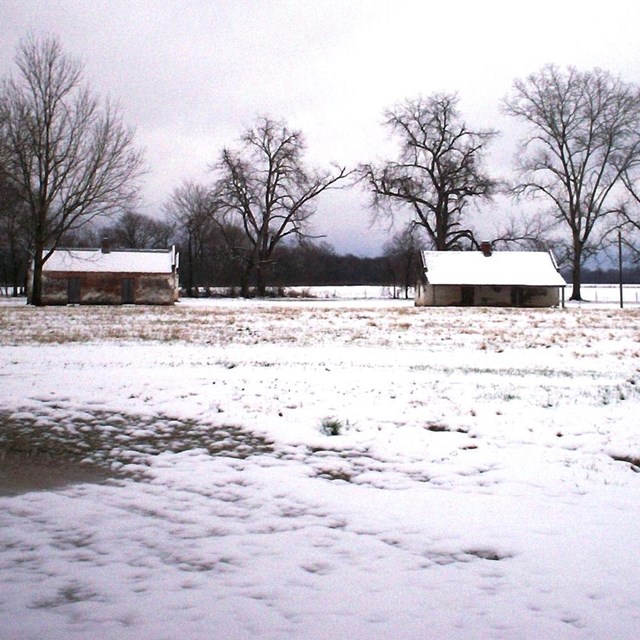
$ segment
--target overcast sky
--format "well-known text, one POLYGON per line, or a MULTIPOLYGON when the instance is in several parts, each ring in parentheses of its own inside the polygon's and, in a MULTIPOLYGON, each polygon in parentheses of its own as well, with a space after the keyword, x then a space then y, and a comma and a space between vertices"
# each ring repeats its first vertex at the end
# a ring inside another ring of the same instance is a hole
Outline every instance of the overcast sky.
MULTIPOLYGON (((136 129, 136 140, 145 150, 149 170, 144 182, 145 213, 156 215, 172 190, 185 179, 207 181, 207 167, 216 160, 223 145, 232 145, 259 113, 283 119, 306 134, 309 163, 323 167, 333 161, 350 166, 382 156, 390 145, 381 124, 383 109, 409 97, 443 91, 458 91, 461 110, 469 124, 506 131, 493 150, 491 166, 496 173, 508 172, 514 150, 513 128, 500 113, 498 105, 517 77, 525 77, 549 62, 586 69, 599 66, 621 75, 627 81, 640 82, 640 4, 635 0, 610 0, 598 3, 582 0, 539 0, 535 2, 394 0, 4 0, 0 1, 0 74, 10 73, 17 43, 30 30, 59 36, 67 52, 82 59, 91 88, 120 102, 126 123, 136 129)), ((341 253, 377 256, 389 232, 382 228, 370 228, 366 193, 352 189, 331 194, 319 201, 315 227, 341 253)), ((483 212, 488 218, 497 219, 511 203, 501 203, 483 212)))

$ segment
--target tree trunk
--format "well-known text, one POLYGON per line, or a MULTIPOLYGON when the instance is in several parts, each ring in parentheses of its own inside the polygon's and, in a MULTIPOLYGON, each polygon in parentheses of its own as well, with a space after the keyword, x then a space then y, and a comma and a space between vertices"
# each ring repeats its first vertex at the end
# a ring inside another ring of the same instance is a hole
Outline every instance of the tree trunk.
POLYGON ((31 296, 28 301, 31 305, 38 306, 43 306, 42 297, 42 266, 43 268, 42 255, 43 249, 37 246, 34 255, 31 291, 31 296))
POLYGON ((34 252, 33 253, 33 268, 31 286, 31 296, 27 303, 36 306, 43 306, 42 295, 42 284, 43 256, 45 249, 45 226, 47 218, 47 212, 45 208, 40 208, 35 217, 35 223, 33 243, 34 252))
POLYGON ((188 229, 187 248, 187 257, 188 263, 186 288, 188 297, 193 297, 193 267, 192 244, 192 238, 191 231, 192 230, 188 229))
POLYGON ((581 263, 580 259, 576 257, 574 260, 572 268, 572 293, 570 299, 573 300, 580 301, 582 300, 581 293, 581 263))
POLYGON ((263 265, 259 263, 256 267, 256 278, 257 296, 262 298, 266 297, 266 275, 264 271, 263 265))
POLYGON ((17 298, 19 294, 20 284, 20 277, 18 264, 14 263, 13 276, 12 281, 13 279, 13 292, 12 296, 17 298))
POLYGON ((573 246, 572 275, 572 293, 570 298, 571 300, 580 301, 582 300, 581 293, 581 278, 582 256, 582 250, 583 246, 578 235, 574 229, 573 246))
POLYGON ((249 292, 249 282, 251 273, 253 270, 253 265, 249 264, 242 270, 241 283, 241 293, 242 297, 246 299, 250 297, 249 292))

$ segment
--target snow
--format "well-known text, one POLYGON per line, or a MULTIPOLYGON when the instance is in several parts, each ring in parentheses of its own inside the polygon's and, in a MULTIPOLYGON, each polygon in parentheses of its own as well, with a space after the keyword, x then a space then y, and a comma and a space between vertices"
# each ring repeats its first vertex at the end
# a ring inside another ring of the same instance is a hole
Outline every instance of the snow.
POLYGON ((566 284, 556 267, 552 254, 548 252, 523 251, 519 252, 493 252, 487 257, 480 251, 468 252, 448 251, 444 252, 432 251, 422 251, 422 258, 429 284, 435 285, 484 285, 507 286, 539 286, 562 287, 566 284))
POLYGON ((49 272, 91 272, 114 273, 172 273, 176 253, 172 250, 154 250, 138 251, 132 250, 103 252, 99 249, 58 249, 53 252, 43 266, 43 270, 49 272))
POLYGON ((4 639, 206 639, 524 638, 622 639, 636 637, 640 618, 640 553, 640 432, 637 427, 640 398, 640 310, 598 305, 542 310, 413 308, 412 303, 390 299, 275 301, 209 300, 182 301, 173 308, 34 308, 0 303, 0 450, 28 446, 74 465, 99 465, 110 476, 0 494, 0 636, 4 639), (321 423, 332 418, 341 424, 340 436, 325 435, 321 423))

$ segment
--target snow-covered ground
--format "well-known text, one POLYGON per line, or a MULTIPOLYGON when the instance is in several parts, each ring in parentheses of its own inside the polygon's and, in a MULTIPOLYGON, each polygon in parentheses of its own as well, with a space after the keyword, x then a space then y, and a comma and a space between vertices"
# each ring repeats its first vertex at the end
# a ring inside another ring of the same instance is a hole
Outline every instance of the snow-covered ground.
POLYGON ((54 639, 399 639, 540 638, 620 639, 637 637, 640 620, 640 309, 593 304, 552 310, 416 309, 407 301, 336 296, 330 299, 270 301, 212 300, 183 301, 172 308, 35 308, 0 301, 0 450, 13 452, 0 466, 7 478, 19 463, 27 468, 26 479, 7 485, 0 499, 0 639, 54 639), (61 460, 54 477, 70 479, 43 490, 40 473, 61 460), (109 475, 85 476, 77 468, 97 466, 109 475))

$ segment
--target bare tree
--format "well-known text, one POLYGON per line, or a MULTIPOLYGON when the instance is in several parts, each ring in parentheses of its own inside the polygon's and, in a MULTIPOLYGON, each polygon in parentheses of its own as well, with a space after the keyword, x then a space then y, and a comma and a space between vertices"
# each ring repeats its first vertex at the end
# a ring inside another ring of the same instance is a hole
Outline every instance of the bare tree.
POLYGON ((506 112, 530 125, 530 132, 523 144, 518 165, 520 177, 515 190, 516 194, 547 198, 552 205, 551 222, 568 232, 566 247, 572 271, 572 299, 581 300, 581 269, 586 257, 598 249, 607 229, 602 225, 622 209, 621 195, 622 177, 627 173, 634 172, 640 163, 640 93, 637 87, 628 84, 600 69, 582 72, 570 67, 563 71, 550 64, 524 80, 516 80, 511 94, 505 100, 506 112))
POLYGON ((274 251, 280 242, 287 237, 307 235, 309 221, 315 212, 315 200, 322 192, 336 187, 349 174, 345 168, 336 167, 334 172, 307 169, 303 159, 305 144, 301 131, 290 130, 284 122, 262 116, 254 126, 243 134, 238 149, 224 149, 219 162, 213 167, 216 178, 215 188, 217 205, 221 211, 234 217, 241 223, 248 246, 240 249, 243 266, 242 295, 248 295, 250 278, 255 275, 258 296, 264 296, 266 291, 266 274, 270 267, 274 251))
POLYGON ((640 264, 640 187, 636 184, 638 180, 638 175, 633 175, 627 171, 623 177, 624 184, 630 197, 630 201, 623 206, 620 211, 620 224, 617 226, 621 234, 621 238, 627 252, 631 257, 635 264, 640 264))
POLYGON ((359 176, 370 188, 372 195, 372 207, 375 213, 393 214, 393 207, 399 204, 409 209, 416 224, 424 227, 435 250, 459 249, 463 241, 475 245, 472 231, 464 225, 464 209, 471 200, 491 198, 499 184, 485 172, 482 166, 483 154, 486 146, 497 134, 490 130, 470 130, 462 120, 457 108, 458 98, 456 94, 434 94, 427 98, 410 99, 385 112, 385 124, 400 141, 399 159, 378 164, 362 164, 358 169, 359 176))
POLYGON ((418 233, 420 226, 410 222, 390 239, 383 248, 394 282, 394 289, 399 280, 402 284, 405 300, 409 297, 410 288, 415 285, 419 267, 421 243, 418 233))
POLYGON ((136 179, 140 176, 143 163, 141 153, 133 149, 133 133, 123 125, 117 108, 108 102, 102 103, 83 85, 81 64, 64 53, 60 42, 54 37, 38 38, 30 35, 19 44, 15 60, 19 75, 3 80, 0 96, 2 158, 6 159, 5 169, 9 179, 28 209, 33 259, 33 273, 31 303, 41 305, 41 283, 42 267, 67 231, 76 229, 96 217, 129 208, 133 204, 137 191, 136 179))
POLYGON ((202 185, 190 181, 186 181, 174 190, 163 208, 168 216, 174 220, 177 234, 183 240, 185 247, 184 271, 186 275, 186 287, 188 296, 193 296, 198 286, 202 285, 201 277, 204 271, 207 253, 213 249, 208 246, 211 234, 213 201, 209 189, 202 185))
POLYGON ((210 188, 190 181, 185 181, 175 189, 164 206, 165 213, 174 221, 176 237, 182 250, 181 272, 184 276, 184 285, 189 296, 198 295, 199 289, 204 286, 218 285, 237 286, 240 280, 238 274, 241 269, 239 254, 248 248, 248 243, 241 227, 229 220, 219 207, 210 188))
POLYGON ((171 243, 171 238, 173 234, 173 226, 170 222, 135 212, 124 211, 113 224, 101 228, 101 235, 110 239, 114 247, 126 249, 156 249, 167 248, 171 243))

